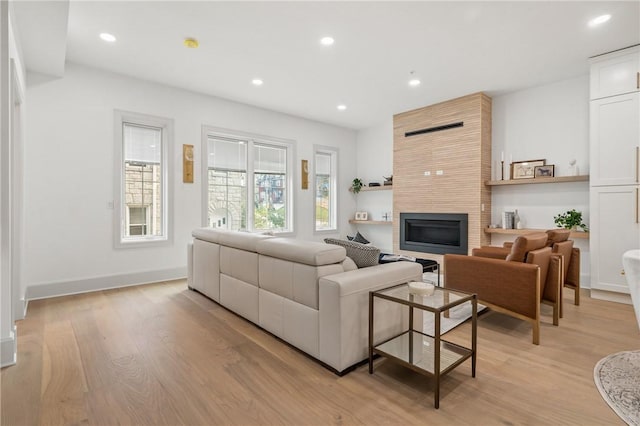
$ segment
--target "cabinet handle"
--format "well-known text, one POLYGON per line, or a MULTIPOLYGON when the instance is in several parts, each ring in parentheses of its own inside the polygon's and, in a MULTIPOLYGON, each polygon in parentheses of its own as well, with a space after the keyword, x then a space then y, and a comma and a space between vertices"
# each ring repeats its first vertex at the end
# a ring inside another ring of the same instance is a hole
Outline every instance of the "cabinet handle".
POLYGON ((640 194, 640 189, 638 188, 637 187, 635 191, 636 193, 635 212, 635 221, 636 223, 640 223, 639 212, 640 194))
POLYGON ((636 158, 636 183, 639 183, 640 181, 640 169, 639 165, 640 161, 640 147, 636 146, 638 147, 635 147, 636 153, 635 160, 636 158))
POLYGON ((637 72, 637 88, 640 89, 640 72, 637 72))
POLYGON ((625 275, 625 273, 624 269, 622 270, 621 270, 620 274, 623 275, 625 275))

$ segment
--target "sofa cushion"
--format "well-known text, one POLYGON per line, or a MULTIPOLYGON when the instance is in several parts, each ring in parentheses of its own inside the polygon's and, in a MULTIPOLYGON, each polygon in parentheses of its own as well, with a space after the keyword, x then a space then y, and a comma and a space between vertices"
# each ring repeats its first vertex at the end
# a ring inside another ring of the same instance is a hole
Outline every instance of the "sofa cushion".
POLYGON ((257 252, 257 245, 262 241, 275 238, 271 236, 251 233, 232 231, 223 231, 219 237, 219 243, 226 246, 253 252, 257 252))
POLYGON ((341 246, 345 248, 347 256, 351 258, 359 268, 377 265, 379 260, 380 249, 373 246, 363 244, 352 241, 348 241, 330 238, 325 238, 325 244, 341 246))
POLYGON ((527 254, 529 252, 546 246, 547 240, 547 234, 542 232, 534 233, 520 236, 515 240, 511 248, 511 251, 506 259, 507 261, 524 262, 527 254))
POLYGON ((313 266, 290 261, 259 254, 259 268, 260 272, 259 281, 260 288, 288 299, 307 306, 314 309, 318 309, 318 281, 320 277, 344 272, 341 263, 318 266, 313 266))
POLYGON ((231 247, 252 252, 257 252, 256 247, 257 243, 263 240, 273 238, 273 236, 257 234, 246 232, 234 231, 210 228, 200 228, 192 231, 192 236, 198 239, 231 247))
POLYGON ((288 238, 280 238, 276 237, 263 240, 257 246, 258 253, 268 256, 314 266, 319 266, 337 263, 341 263, 345 259, 346 251, 342 248, 331 246, 318 242, 306 241, 288 238))
POLYGON ((353 270, 357 270, 358 268, 354 261, 350 258, 349 259, 348 255, 342 263, 342 265, 344 272, 352 271, 353 270))
POLYGON ((255 286, 259 286, 259 270, 258 261, 259 255, 254 252, 238 249, 222 245, 219 252, 220 264, 220 271, 221 273, 255 286))
POLYGON ((551 230, 547 230, 546 233, 548 238, 547 241, 547 246, 553 246, 554 243, 558 243, 566 241, 569 239, 571 231, 566 229, 553 229, 551 230))
POLYGON ((212 228, 200 228, 192 230, 192 236, 197 239, 214 243, 219 243, 220 231, 216 229, 212 228))

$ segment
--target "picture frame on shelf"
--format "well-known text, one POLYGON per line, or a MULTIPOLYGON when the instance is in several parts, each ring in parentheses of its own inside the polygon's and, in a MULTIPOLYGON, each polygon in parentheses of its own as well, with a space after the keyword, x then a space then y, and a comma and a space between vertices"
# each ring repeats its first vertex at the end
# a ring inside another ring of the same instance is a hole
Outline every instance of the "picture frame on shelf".
POLYGON ((546 161, 544 158, 539 160, 530 160, 514 162, 511 163, 511 179, 517 180, 518 179, 533 179, 535 176, 535 167, 540 166, 544 166, 546 161))
POLYGON ((359 211, 355 213, 355 220, 360 220, 364 221, 368 220, 368 213, 365 211, 359 211))
POLYGON ((553 165, 545 165, 541 166, 535 166, 534 171, 534 177, 537 178, 545 178, 554 177, 554 170, 555 166, 553 165))

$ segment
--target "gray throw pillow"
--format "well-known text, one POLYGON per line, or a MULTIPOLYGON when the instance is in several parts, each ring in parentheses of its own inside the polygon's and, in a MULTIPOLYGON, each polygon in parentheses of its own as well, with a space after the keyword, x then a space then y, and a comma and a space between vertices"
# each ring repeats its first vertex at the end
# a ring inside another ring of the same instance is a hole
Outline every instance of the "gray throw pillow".
POLYGON ((356 232, 358 233, 354 236, 352 241, 354 241, 363 244, 368 244, 370 243, 360 232, 356 232))
POLYGON ((341 240, 332 238, 325 238, 324 241, 328 244, 332 244, 344 247, 346 251, 346 255, 353 260, 358 267, 359 268, 377 265, 379 260, 380 249, 370 245, 366 245, 352 241, 341 240))

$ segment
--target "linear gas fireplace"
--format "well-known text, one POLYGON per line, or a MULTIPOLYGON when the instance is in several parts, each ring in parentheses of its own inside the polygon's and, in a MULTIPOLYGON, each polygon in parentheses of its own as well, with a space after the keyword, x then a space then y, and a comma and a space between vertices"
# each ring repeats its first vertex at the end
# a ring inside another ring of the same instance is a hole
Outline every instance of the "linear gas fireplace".
POLYGON ((432 213, 400 213, 400 249, 419 252, 442 254, 452 253, 457 254, 468 254, 468 214, 432 213))

